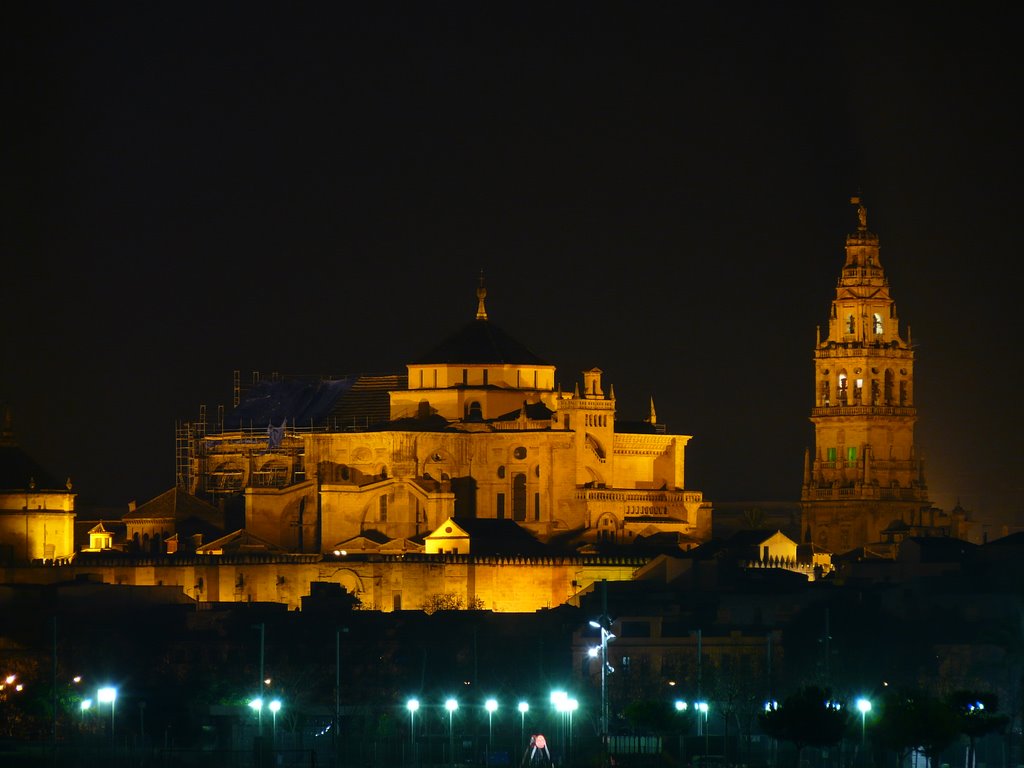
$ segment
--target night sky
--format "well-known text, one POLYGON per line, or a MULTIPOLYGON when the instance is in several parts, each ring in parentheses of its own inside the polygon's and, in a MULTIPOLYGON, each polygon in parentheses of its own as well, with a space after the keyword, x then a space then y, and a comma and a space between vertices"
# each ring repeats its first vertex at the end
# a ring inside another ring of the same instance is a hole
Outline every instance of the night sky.
POLYGON ((693 435, 687 451, 687 485, 711 500, 798 500, 805 448, 810 446, 815 326, 824 325, 856 214, 849 197, 862 194, 901 320, 916 344, 917 429, 934 503, 949 510, 958 500, 979 517, 1024 523, 1021 432, 1018 220, 1024 210, 1019 112, 1021 11, 964 4, 922 4, 927 13, 860 3, 124 3, 34 3, 5 4, 0 20, 3 54, 3 307, 0 400, 10 406, 19 443, 60 479, 71 475, 81 506, 143 502, 174 485, 174 426, 231 401, 232 372, 347 374, 397 371, 474 317, 478 276, 487 277, 489 318, 557 367, 562 389, 572 389, 582 369, 599 366, 617 395, 619 418, 644 418, 650 397, 671 432, 693 435))

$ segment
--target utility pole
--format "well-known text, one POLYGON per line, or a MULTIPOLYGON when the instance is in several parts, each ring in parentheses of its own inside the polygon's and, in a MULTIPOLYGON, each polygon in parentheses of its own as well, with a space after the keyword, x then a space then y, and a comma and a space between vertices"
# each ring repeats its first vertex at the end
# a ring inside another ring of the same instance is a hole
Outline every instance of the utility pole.
POLYGON ((57 760, 57 716, 58 694, 57 690, 58 672, 57 639, 57 616, 54 614, 52 628, 52 742, 54 763, 56 766, 57 760))
POLYGON ((336 674, 335 687, 335 702, 334 725, 334 740, 336 745, 340 744, 339 732, 340 724, 340 640, 341 628, 336 629, 336 649, 335 670, 336 674))
POLYGON ((340 672, 341 646, 340 642, 341 634, 349 632, 347 627, 336 627, 336 633, 335 676, 335 705, 334 720, 332 728, 333 736, 333 742, 335 753, 335 760, 340 762, 341 751, 340 722, 340 681, 341 677, 340 672))
POLYGON ((259 657, 259 679, 257 689, 257 698, 261 703, 257 710, 258 716, 258 736, 262 737, 262 703, 264 691, 264 682, 265 678, 264 669, 265 647, 265 624, 262 622, 251 627, 254 629, 258 629, 260 634, 259 657))
MULTIPOLYGON (((607 657, 607 646, 609 641, 616 637, 609 629, 610 622, 607 612, 607 581, 602 579, 602 613, 598 620, 590 620, 589 625, 599 630, 600 634, 601 684, 601 707, 600 714, 601 742, 601 758, 602 768, 608 764, 609 745, 608 722, 607 674, 614 669, 609 665, 607 657)), ((570 718, 570 740, 572 731, 570 718)), ((569 715, 571 719, 571 709, 569 715)))
POLYGON ((823 642, 824 648, 824 688, 830 688, 830 642, 831 638, 830 631, 830 613, 828 607, 825 610, 825 622, 823 642))

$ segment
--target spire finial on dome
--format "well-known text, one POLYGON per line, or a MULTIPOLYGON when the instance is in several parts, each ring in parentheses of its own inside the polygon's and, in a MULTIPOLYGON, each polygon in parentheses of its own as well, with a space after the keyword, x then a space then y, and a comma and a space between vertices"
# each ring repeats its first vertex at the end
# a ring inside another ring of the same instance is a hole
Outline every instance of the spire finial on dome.
POLYGON ((476 320, 488 320, 485 304, 485 300, 487 293, 484 283, 484 276, 483 271, 481 268, 479 283, 476 293, 478 300, 478 307, 476 315, 476 320))

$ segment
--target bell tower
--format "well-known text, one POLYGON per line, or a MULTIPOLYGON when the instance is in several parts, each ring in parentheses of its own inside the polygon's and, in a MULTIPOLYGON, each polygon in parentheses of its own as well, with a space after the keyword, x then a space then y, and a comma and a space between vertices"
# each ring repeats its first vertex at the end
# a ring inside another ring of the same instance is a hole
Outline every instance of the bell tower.
POLYGON ((856 232, 846 237, 845 260, 830 309, 827 336, 823 339, 819 325, 814 353, 814 398, 810 418, 814 426, 814 449, 806 453, 801 498, 804 540, 838 553, 883 540, 883 533, 895 521, 918 526, 929 507, 923 464, 913 438, 917 414, 914 402, 914 356, 909 325, 904 338, 880 259, 879 237, 867 229, 867 212, 859 197, 853 198, 859 220, 856 232))

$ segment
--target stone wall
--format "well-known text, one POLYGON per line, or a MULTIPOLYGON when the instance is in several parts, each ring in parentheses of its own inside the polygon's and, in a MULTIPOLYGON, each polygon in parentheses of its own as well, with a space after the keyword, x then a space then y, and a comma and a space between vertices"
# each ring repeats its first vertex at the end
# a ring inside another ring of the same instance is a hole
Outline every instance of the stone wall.
POLYGON ((321 559, 314 556, 299 558, 257 554, 241 556, 198 556, 128 559, 99 555, 77 556, 72 564, 0 569, 0 579, 7 584, 52 583, 86 578, 104 583, 143 586, 178 586, 187 596, 202 602, 277 602, 297 611, 312 582, 336 582, 358 597, 364 609, 383 611, 424 609, 442 595, 464 607, 476 607, 497 612, 530 612, 574 602, 575 596, 600 580, 627 581, 646 561, 640 558, 481 558, 470 556, 397 556, 363 555, 321 559))

